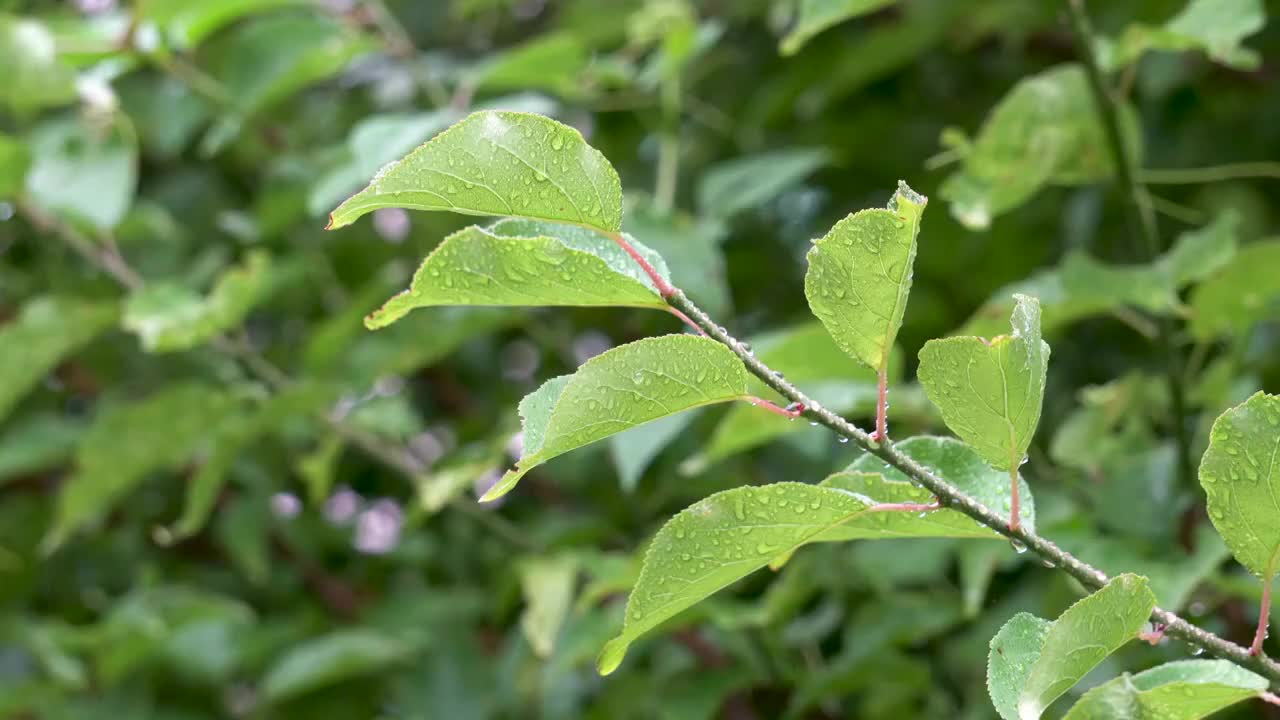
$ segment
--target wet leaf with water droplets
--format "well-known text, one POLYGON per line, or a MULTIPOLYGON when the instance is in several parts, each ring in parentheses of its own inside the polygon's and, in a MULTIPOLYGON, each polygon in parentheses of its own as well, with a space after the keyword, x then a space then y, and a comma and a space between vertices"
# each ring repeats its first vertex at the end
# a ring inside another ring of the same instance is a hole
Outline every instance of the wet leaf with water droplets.
POLYGON ((1009 620, 991 641, 988 662, 988 690, 996 710, 1004 720, 1036 720, 1053 701, 1065 693, 1108 656, 1139 633, 1156 603, 1145 578, 1128 574, 1115 577, 1104 587, 1074 604, 1052 622, 1021 612, 1009 620))
POLYGON ((1153 717, 1162 720, 1199 720, 1238 702, 1252 698, 1269 687, 1266 679, 1225 660, 1183 660, 1164 664, 1133 675, 1127 673, 1086 692, 1066 715, 1063 720, 1146 720, 1153 717))
POLYGON ((639 425, 697 407, 737 399, 746 395, 747 370, 732 351, 712 339, 689 335, 670 335, 641 340, 614 348, 587 361, 574 373, 549 380, 519 403, 524 433, 523 456, 481 500, 492 500, 509 492, 523 475, 536 466, 556 456, 639 425))
POLYGON ((1199 479, 1205 491, 1210 518, 1238 562, 1266 582, 1272 582, 1280 570, 1280 465, 1280 397, 1258 392, 1245 402, 1223 413, 1213 424, 1209 446, 1200 464, 1199 479))
POLYGON ((365 189, 340 205, 331 215, 330 228, 339 228, 374 210, 387 207, 449 211, 474 215, 521 217, 571 223, 615 233, 621 226, 622 198, 619 176, 600 152, 589 146, 577 130, 544 116, 509 111, 482 111, 471 115, 441 133, 400 160, 383 168, 365 189))
POLYGON ((629 597, 622 632, 605 646, 597 663, 601 674, 609 674, 618 667, 629 645, 644 633, 719 590, 761 568, 780 555, 787 554, 835 526, 858 517, 869 504, 864 499, 843 490, 789 482, 757 487, 740 487, 712 495, 677 514, 658 533, 648 550, 637 582, 629 597))
POLYGON ((901 182, 887 208, 862 210, 843 219, 825 236, 817 240, 807 255, 809 266, 805 279, 805 295, 812 310, 842 350, 868 367, 877 370, 886 368, 897 333, 901 325, 909 294, 919 225, 927 200, 901 182))
POLYGON ((1018 295, 1011 319, 1013 332, 990 340, 967 336, 930 340, 920 351, 919 379, 930 399, 939 409, 947 426, 961 438, 975 448, 984 459, 995 468, 1006 471, 1021 465, 1039 421, 1050 352, 1048 344, 1041 339, 1039 301, 1033 297, 1018 295))

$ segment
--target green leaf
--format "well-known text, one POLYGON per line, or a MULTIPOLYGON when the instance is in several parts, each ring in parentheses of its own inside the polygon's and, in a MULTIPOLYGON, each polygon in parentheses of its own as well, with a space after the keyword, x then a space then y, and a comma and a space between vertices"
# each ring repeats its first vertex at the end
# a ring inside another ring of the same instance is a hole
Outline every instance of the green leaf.
POLYGON ((939 409, 947 426, 975 449, 993 467, 1006 471, 1020 467, 1039 421, 1050 352, 1048 344, 1041 340, 1039 303, 1034 297, 1018 295, 1011 319, 1013 334, 998 336, 989 342, 979 337, 956 337, 931 340, 921 349, 918 377, 930 399, 939 409))
POLYGON ((16 318, 0 327, 0 347, 6 348, 0 355, 0 420, 7 416, 20 399, 64 359, 114 324, 118 315, 118 308, 114 302, 86 300, 52 296, 44 296, 32 300, 23 306, 16 318))
POLYGON ((58 497, 55 522, 44 540, 45 549, 52 552, 76 531, 111 511, 114 505, 153 472, 179 467, 210 442, 224 424, 239 416, 238 403, 231 397, 204 384, 169 384, 162 391, 138 403, 107 408, 96 417, 76 453, 76 472, 62 486, 58 497))
POLYGON ((250 310, 269 294, 272 284, 270 257, 264 252, 252 252, 243 265, 225 272, 207 297, 201 297, 186 286, 178 283, 159 283, 149 284, 131 295, 125 307, 122 325, 138 336, 144 349, 149 352, 172 352, 192 349, 225 331, 240 325, 250 310))
MULTIPOLYGON (((1074 63, 1055 67, 1020 81, 990 112, 975 141, 960 148, 964 157, 963 168, 945 179, 939 191, 950 204, 951 213, 964 225, 973 229, 986 229, 993 218, 1026 202, 1043 186, 1087 184, 1111 177, 1112 166, 1104 131, 1096 113, 1083 69, 1074 63)), ((1121 105, 1121 125, 1129 148, 1138 148, 1141 139, 1136 114, 1128 104, 1121 105)))
POLYGON ((693 408, 745 397, 748 372, 729 348, 709 338, 686 335, 670 335, 641 340, 614 348, 585 362, 574 374, 553 378, 522 400, 519 407, 523 429, 523 454, 517 463, 481 500, 490 501, 509 492, 524 474, 536 466, 556 456, 639 425, 693 408))
POLYGON ((589 146, 577 130, 542 116, 516 112, 486 111, 472 114, 401 159, 383 168, 365 189, 343 203, 331 214, 329 228, 337 229, 378 208, 397 207, 419 210, 446 210, 465 214, 509 216, 565 222, 615 233, 620 228, 622 212, 621 186, 616 172, 600 152, 589 146))
POLYGON ((221 28, 249 15, 293 6, 306 7, 306 0, 143 0, 138 3, 138 17, 157 23, 170 45, 176 49, 190 49, 196 47, 201 41, 221 28))
POLYGON ((839 347, 868 367, 884 372, 904 314, 910 287, 919 225, 927 200, 901 182, 887 209, 869 209, 854 213, 837 223, 827 235, 817 240, 806 256, 809 264, 805 279, 805 295, 813 312, 826 327, 839 347))
POLYGON ((67 104, 76 99, 75 72, 58 58, 55 39, 46 26, 36 19, 0 14, 0 67, 5 68, 5 80, 0 85, 0 107, 7 107, 22 116, 44 108, 67 104))
POLYGON ((1245 402, 1223 413, 1213 424, 1209 446, 1200 464, 1199 477, 1206 494, 1210 519, 1238 561, 1265 583, 1271 583, 1280 571, 1280 469, 1276 462, 1280 446, 1280 397, 1258 392, 1245 402))
POLYGON ((1133 675, 1127 673, 1086 692, 1066 715, 1063 720, 1145 720, 1149 718, 1164 720, 1198 720, 1243 700, 1254 698, 1269 687, 1266 679, 1225 660, 1185 660, 1167 663, 1133 675))
POLYGON ((650 198, 640 195, 629 199, 623 226, 627 233, 643 240, 646 245, 666 260, 670 270, 669 282, 682 289, 690 298, 713 317, 730 312, 732 302, 726 276, 725 261, 721 247, 726 235, 726 227, 715 220, 696 219, 678 211, 666 211, 656 207, 650 198))
POLYGON ((599 673, 608 675, 620 664, 629 646, 636 638, 715 592, 814 539, 835 526, 851 520, 867 510, 868 502, 850 493, 835 489, 789 482, 760 487, 743 486, 715 494, 682 511, 665 524, 649 546, 639 577, 629 597, 622 632, 605 646, 598 660, 599 673))
POLYGON ((29 144, 32 156, 32 164, 26 176, 26 189, 35 203, 46 209, 89 224, 100 229, 111 229, 120 223, 131 206, 135 194, 138 170, 138 150, 132 133, 119 123, 104 128, 91 126, 87 121, 71 114, 45 121, 32 132, 29 144))
POLYGON ((829 162, 828 152, 820 148, 795 148, 778 150, 735 158, 713 166, 706 171, 698 186, 698 208, 702 214, 717 218, 727 219, 744 210, 763 205, 829 162))
POLYGON ((30 165, 30 154, 25 144, 19 139, 0 132, 0 200, 11 199, 21 193, 25 183, 25 177, 30 165))
MULTIPOLYGON (((954 438, 917 436, 894 444, 897 449, 993 511, 1007 516, 1010 510, 1009 478, 1007 473, 992 468, 981 459, 973 448, 954 438)), ((867 538, 912 537, 938 537, 1003 539, 1002 535, 976 523, 963 513, 945 509, 931 512, 921 517, 916 513, 876 513, 833 529, 818 539, 825 541, 839 541, 867 538)), ((848 466, 845 471, 828 477, 821 485, 841 488, 872 499, 879 503, 931 503, 935 498, 930 492, 912 482, 904 473, 870 454, 865 454, 848 466)), ((1020 515, 1023 524, 1031 530, 1035 529, 1035 510, 1029 487, 1023 479, 1019 478, 1021 498, 1020 515)))
POLYGON ((292 648, 269 668, 262 683, 261 690, 264 700, 271 703, 277 703, 344 680, 385 670, 407 659, 412 649, 399 640, 372 629, 357 628, 337 631, 304 642, 292 648))
MULTIPOLYGON (((52 413, 43 413, 22 418, 7 426, 0 436, 0 486, 8 479, 49 469, 62 463, 72 455, 84 430, 82 421, 52 413)), ((5 340, 0 332, 0 343, 5 340)))
MULTIPOLYGON (((597 232, 580 227, 526 220, 503 220, 488 230, 472 226, 450 235, 422 262, 408 290, 395 296, 366 319, 366 326, 374 330, 391 324, 415 308, 448 305, 523 306, 610 306, 667 308, 650 279, 618 244, 597 232)), ((663 277, 669 276, 666 264, 653 251, 633 241, 636 251, 644 256, 663 277)))
POLYGON ((569 554, 550 557, 529 559, 520 564, 519 571, 522 591, 526 605, 520 619, 521 630, 533 649, 536 656, 543 659, 551 657, 555 644, 572 601, 578 566, 577 559, 569 554))
POLYGON ((1255 323, 1280 315, 1280 274, 1273 271, 1280 266, 1280 240, 1249 244, 1242 247, 1233 260, 1217 274, 1197 287, 1191 294, 1190 303, 1192 313, 1189 323, 1191 333, 1201 340, 1210 340, 1221 336, 1244 332, 1255 323))
POLYGON ((1245 38, 1261 30, 1267 22, 1262 0, 1191 0, 1181 11, 1162 26, 1155 27, 1140 23, 1129 26, 1116 42, 1102 46, 1101 61, 1108 69, 1116 69, 1135 62, 1147 51, 1173 51, 1200 50, 1216 62, 1244 71, 1256 69, 1261 61, 1259 53, 1241 45, 1245 38))
POLYGON ((781 40, 780 51, 783 55, 791 55, 797 52, 812 38, 825 30, 847 20, 870 13, 893 4, 896 0, 798 0, 797 15, 790 30, 781 40))
POLYGON ((1156 602, 1144 578, 1126 574, 1114 578, 1103 588, 1072 605, 1057 620, 1050 622, 1022 612, 1009 620, 991 641, 988 665, 988 689, 995 708, 1003 720, 1036 720, 1052 702, 1067 691, 1109 655, 1141 632, 1156 602))
POLYGON ((568 32, 554 32, 537 37, 522 45, 508 49, 485 61, 475 72, 477 77, 472 80, 478 88, 497 91, 518 91, 543 90, 567 99, 583 98, 590 92, 579 78, 592 60, 588 49, 576 34, 568 32))
POLYGON ((645 470, 656 456, 674 439, 680 435, 698 413, 691 412, 677 414, 648 423, 614 435, 610 439, 610 453, 619 476, 620 487, 626 492, 633 492, 645 470))

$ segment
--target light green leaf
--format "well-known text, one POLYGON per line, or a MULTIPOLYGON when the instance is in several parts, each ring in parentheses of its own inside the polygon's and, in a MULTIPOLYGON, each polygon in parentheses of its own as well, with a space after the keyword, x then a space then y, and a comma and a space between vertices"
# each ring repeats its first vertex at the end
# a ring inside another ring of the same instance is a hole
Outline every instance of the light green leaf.
POLYGON ((614 348, 585 362, 574 374, 551 379, 521 401, 519 410, 523 428, 523 454, 517 464, 481 500, 492 500, 509 492, 524 474, 536 466, 556 456, 639 425, 696 407, 745 397, 748 373, 739 359, 725 346, 708 338, 689 335, 671 335, 645 339, 614 348))
POLYGON ((823 31, 847 20, 870 13, 893 4, 896 0, 796 0, 798 4, 796 17, 791 28, 781 41, 780 52, 784 55, 792 55, 799 51, 804 44, 823 31))
MULTIPOLYGON (((976 230, 988 227, 993 218, 1024 203, 1043 186, 1088 184, 1111 176, 1112 166, 1103 129, 1094 108, 1085 74, 1080 66, 1068 63, 1021 80, 991 111, 974 142, 963 145, 964 167, 944 180, 939 192, 950 204, 951 213, 964 225, 976 230)), ((1141 139, 1136 114, 1127 104, 1121 106, 1121 125, 1129 148, 1138 148, 1141 139)))
POLYGON ((988 664, 988 689, 996 710, 1004 720, 1036 720, 1052 702, 1066 692, 1105 658, 1140 632, 1154 607, 1155 600, 1144 578, 1126 574, 1114 578, 1103 588, 1072 605, 1057 620, 1050 622, 1025 613, 1016 615, 1004 625, 991 642, 988 664))
POLYGON ((62 485, 58 498, 55 521, 44 541, 44 547, 50 551, 58 547, 76 531, 106 514, 152 472, 179 467, 206 446, 225 423, 232 422, 239 416, 238 403, 231 397, 204 384, 169 384, 164 390, 138 403, 108 408, 96 417, 77 451, 75 474, 62 485))
POLYGON ((201 297, 186 286, 178 283, 158 283, 150 284, 131 295, 125 307, 121 325, 138 336, 145 351, 161 353, 188 350, 202 344, 220 333, 240 325, 250 310, 267 296, 271 289, 270 257, 264 252, 254 252, 249 255, 244 264, 225 272, 207 297, 201 297))
POLYGON ((820 148, 795 148, 777 150, 736 158, 713 166, 706 171, 698 186, 698 208, 701 213, 726 220, 743 210, 764 204, 827 163, 829 159, 827 151, 820 148))
POLYGON ((58 58, 55 39, 46 26, 34 19, 0 14, 0 66, 5 69, 5 80, 0 85, 0 107, 7 107, 19 114, 27 114, 43 108, 67 104, 76 99, 75 72, 58 58))
POLYGON ((520 618, 521 630, 533 649, 536 656, 543 659, 551 657, 555 644, 572 601, 578 566, 577 559, 569 554, 550 557, 529 559, 520 564, 519 571, 522 591, 526 606, 520 618))
POLYGON ((304 642, 293 647, 268 670, 261 686, 262 697, 268 702, 277 703, 344 680, 384 670, 401 662, 409 657, 411 648, 399 640, 372 629, 357 628, 337 631, 304 642))
POLYGON ((887 368, 890 353, 904 314, 910 287, 919 225, 927 200, 901 182, 887 209, 872 209, 856 212, 837 223, 827 235, 817 240, 807 255, 809 266, 805 279, 805 295, 813 312, 826 327, 839 347, 868 367, 882 371, 887 368))
POLYGON ((1280 397, 1258 392, 1245 402, 1223 413, 1213 424, 1209 446, 1200 464, 1199 477, 1206 494, 1209 517, 1237 560, 1265 583, 1271 583, 1280 571, 1280 469, 1276 461, 1280 453, 1280 397))
POLYGON ((1255 697, 1269 687, 1266 679, 1225 660, 1185 660, 1167 663, 1133 675, 1127 673, 1086 692, 1066 715, 1064 720, 1146 720, 1153 717, 1162 720, 1199 720, 1238 702, 1255 697))
POLYGON ((93 127, 86 121, 71 114, 45 121, 32 132, 29 145, 32 156, 32 164, 26 176, 26 189, 35 203, 46 209, 92 225, 100 229, 111 229, 121 222, 132 203, 136 188, 138 168, 138 152, 134 135, 118 123, 107 128, 93 127))
POLYGON ((0 200, 10 199, 17 196, 24 187, 26 174, 30 165, 30 154, 22 140, 0 132, 0 200))
MULTIPOLYGON (((71 456, 84 430, 83 421, 50 412, 21 418, 6 426, 4 432, 0 434, 0 487, 7 479, 45 470, 60 464, 71 456)), ((0 333, 0 342, 4 342, 3 333, 0 333)))
POLYGON ((921 349, 918 377, 930 399, 939 409, 947 426, 975 449, 992 467, 1007 471, 1018 467, 1023 461, 1039 421, 1050 352, 1048 344, 1041 340, 1039 303, 1035 298, 1019 295, 1011 319, 1013 332, 988 341, 977 337, 959 337, 931 340, 921 349))
POLYGON ((664 525, 649 547, 639 577, 629 597, 622 632, 605 646, 598 660, 598 671, 606 675, 618 668, 631 642, 664 621, 737 580, 767 565, 772 559, 791 552, 835 526, 851 520, 865 512, 869 502, 850 493, 835 489, 788 482, 759 487, 744 486, 715 494, 682 511, 664 525))
POLYGON ((620 229, 622 188, 616 172, 600 152, 589 146, 577 130, 542 116, 516 112, 486 111, 472 114, 400 160, 383 168, 365 189, 339 206, 331 215, 329 228, 337 229, 378 208, 397 207, 419 210, 445 210, 467 214, 523 217, 576 224, 611 232, 620 229))
POLYGON ((1239 70, 1252 70, 1258 67, 1261 55, 1241 44, 1245 38, 1261 30, 1267 22, 1262 0, 1191 0, 1179 13, 1162 26, 1155 27, 1139 23, 1129 26, 1117 41, 1102 47, 1101 62, 1110 70, 1136 62, 1147 50, 1172 51, 1200 50, 1215 61, 1239 70))
POLYGON ((485 61, 475 72, 474 82, 478 88, 497 91, 516 91, 543 90, 568 99, 581 98, 589 94, 580 78, 591 61, 588 49, 576 34, 569 32, 554 32, 539 36, 522 45, 508 49, 485 61))
MULTIPOLYGON (((666 303, 638 264, 611 239, 586 228, 527 220, 503 220, 487 230, 471 226, 449 236, 423 261, 407 291, 400 293, 366 318, 365 326, 374 330, 391 324, 415 308, 448 305, 523 306, 618 306, 666 308, 666 303)), ((633 245, 664 278, 669 274, 665 264, 655 252, 633 241, 633 245)))
POLYGON ((633 492, 645 470, 656 456, 687 427, 696 416, 696 411, 662 418, 614 435, 610 439, 610 453, 619 476, 619 483, 624 492, 633 492))
POLYGON ((157 24, 170 44, 176 49, 192 49, 204 39, 219 29, 249 15, 292 6, 307 6, 307 0, 143 0, 137 4, 139 17, 157 24))
POLYGON ((64 359, 114 324, 118 315, 118 306, 113 302, 46 296, 31 300, 23 306, 16 318, 0 327, 0 373, 0 419, 4 418, 24 395, 64 359))
POLYGON ((1280 240, 1249 244, 1241 248, 1233 260, 1216 275, 1195 288, 1190 297, 1192 313, 1189 324, 1192 334, 1203 341, 1244 331, 1257 322, 1280 315, 1280 274, 1273 270, 1280 266, 1280 240))

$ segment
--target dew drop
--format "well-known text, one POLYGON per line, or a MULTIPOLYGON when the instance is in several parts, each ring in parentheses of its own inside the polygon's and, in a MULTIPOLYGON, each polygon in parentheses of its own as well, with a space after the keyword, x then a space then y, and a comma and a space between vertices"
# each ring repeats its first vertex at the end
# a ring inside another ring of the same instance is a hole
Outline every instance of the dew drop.
POLYGON ((1023 543, 1016 539, 1010 540, 1010 544, 1014 551, 1018 554, 1024 554, 1027 550, 1027 546, 1023 543))
POLYGON ((849 442, 849 438, 845 436, 839 436, 838 435, 837 440, 840 444, 845 444, 849 442))

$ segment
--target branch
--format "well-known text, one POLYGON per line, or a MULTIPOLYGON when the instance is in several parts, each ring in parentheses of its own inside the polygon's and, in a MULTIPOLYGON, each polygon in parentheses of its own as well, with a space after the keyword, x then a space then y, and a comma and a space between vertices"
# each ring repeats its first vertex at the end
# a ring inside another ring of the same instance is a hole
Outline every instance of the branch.
MULTIPOLYGON (((730 348, 753 375, 791 402, 804 405, 803 415, 842 436, 855 442, 867 452, 885 461, 934 494, 939 507, 958 511, 1031 551, 1045 561, 1062 570, 1090 589, 1099 589, 1111 579, 1106 574, 1060 548, 1050 540, 1022 526, 1011 529, 1007 520, 904 454, 886 439, 879 442, 840 416, 826 409, 786 380, 745 349, 742 343, 726 332, 677 288, 667 301, 693 320, 707 335, 730 348)), ((1254 655, 1246 648, 1201 629, 1167 610, 1156 608, 1151 615, 1152 622, 1166 627, 1165 633, 1267 677, 1280 690, 1280 663, 1261 655, 1254 655)))

